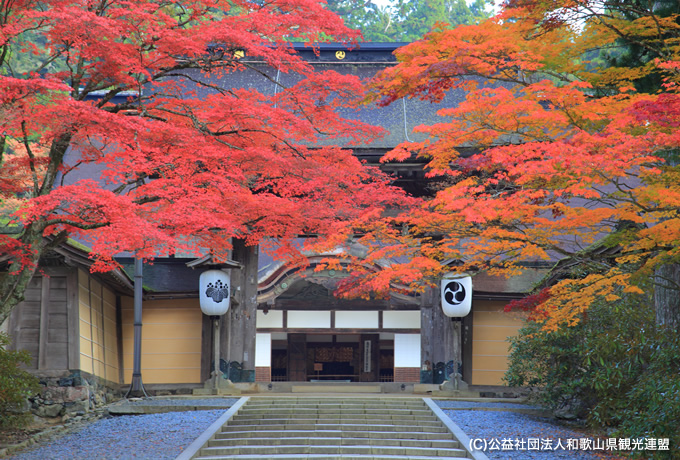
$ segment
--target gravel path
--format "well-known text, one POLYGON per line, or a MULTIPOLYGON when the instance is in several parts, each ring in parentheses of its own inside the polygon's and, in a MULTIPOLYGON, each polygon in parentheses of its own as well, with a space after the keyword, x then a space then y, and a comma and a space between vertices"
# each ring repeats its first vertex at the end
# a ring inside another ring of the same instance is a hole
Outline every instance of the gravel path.
POLYGON ((121 416, 98 420, 77 431, 54 440, 39 444, 38 447, 9 458, 18 460, 95 460, 109 460, 144 459, 155 460, 174 459, 219 417, 223 414, 225 410, 207 410, 205 411, 177 412, 129 416, 121 416))
MULTIPOLYGON (((486 444, 485 454, 491 459, 538 460, 560 459, 585 460, 608 458, 621 458, 614 456, 615 452, 602 450, 584 449, 569 449, 567 444, 576 441, 578 447, 582 438, 594 440, 581 432, 557 425, 547 418, 505 411, 452 410, 445 407, 459 407, 463 402, 456 401, 436 401, 446 414, 482 449, 486 444), (565 448, 559 448, 557 440, 565 448)), ((498 403, 480 403, 479 407, 505 409, 514 407, 518 409, 521 405, 498 403)), ((536 408, 532 406, 525 406, 529 408, 536 408)))
POLYGON ((484 402, 462 401, 433 400, 441 409, 498 409, 496 410, 505 409, 522 409, 541 410, 542 408, 538 406, 519 403, 504 403, 484 402))

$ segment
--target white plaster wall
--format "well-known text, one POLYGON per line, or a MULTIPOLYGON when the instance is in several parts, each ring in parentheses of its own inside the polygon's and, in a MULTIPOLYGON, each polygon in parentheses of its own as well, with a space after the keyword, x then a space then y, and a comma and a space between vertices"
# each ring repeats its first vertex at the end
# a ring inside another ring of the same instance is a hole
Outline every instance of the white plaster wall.
POLYGON ((287 315, 287 328, 330 328, 331 311, 288 311, 287 315))
POLYGON ((421 355, 421 339, 420 334, 395 334, 394 339, 394 367, 420 367, 421 355))
POLYGON ((256 317, 256 328, 283 328, 283 311, 279 310, 271 310, 266 314, 262 311, 258 309, 256 317))
POLYGON ((257 333, 256 336, 255 361, 255 367, 271 367, 271 334, 267 333, 257 333))
POLYGON ((377 329, 379 326, 379 311, 337 311, 335 314, 335 327, 338 328, 365 329, 377 329))
POLYGON ((383 328, 388 329, 419 329, 421 326, 421 312, 418 310, 414 311, 383 311, 383 328))

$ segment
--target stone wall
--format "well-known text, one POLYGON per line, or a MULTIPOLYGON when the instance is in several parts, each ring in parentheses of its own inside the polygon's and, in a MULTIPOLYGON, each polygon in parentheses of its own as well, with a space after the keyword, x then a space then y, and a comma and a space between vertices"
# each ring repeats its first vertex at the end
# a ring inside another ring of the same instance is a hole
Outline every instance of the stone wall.
POLYGON ((121 398, 120 389, 118 385, 80 371, 74 371, 64 376, 51 376, 39 377, 43 388, 39 394, 29 400, 33 414, 42 417, 52 418, 62 416, 70 417, 75 416, 81 416, 101 406, 121 398))

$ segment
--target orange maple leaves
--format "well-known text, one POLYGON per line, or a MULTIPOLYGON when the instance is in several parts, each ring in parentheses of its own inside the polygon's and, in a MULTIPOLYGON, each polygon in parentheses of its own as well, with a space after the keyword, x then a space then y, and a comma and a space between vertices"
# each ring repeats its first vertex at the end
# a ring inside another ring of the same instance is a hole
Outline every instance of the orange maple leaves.
MULTIPOLYGON (((406 96, 441 102, 446 94, 460 94, 457 105, 440 109, 441 122, 416 128, 430 136, 423 142, 402 144, 384 159, 400 161, 412 154, 427 158, 430 175, 442 178, 446 185, 418 210, 391 222, 408 231, 396 233, 383 224, 365 228, 364 242, 378 249, 363 263, 382 263, 386 273, 369 274, 363 285, 387 293, 388 283, 402 280, 417 289, 448 270, 477 272, 482 269, 512 277, 527 263, 551 264, 565 257, 584 261, 545 295, 536 306, 547 317, 546 328, 575 323, 591 303, 599 298, 610 302, 627 293, 638 293, 655 266, 680 258, 680 220, 678 168, 670 159, 680 146, 677 87, 680 52, 676 17, 652 21, 653 11, 639 20, 609 19, 595 9, 580 23, 558 20, 556 15, 583 14, 582 7, 593 8, 593 2, 577 1, 556 12, 545 8, 546 3, 532 2, 532 9, 507 9, 496 18, 478 26, 464 26, 451 30, 434 30, 422 40, 398 50, 399 65, 384 71, 374 82, 371 99, 385 105, 406 96), (594 46, 606 46, 634 33, 648 47, 664 47, 659 58, 640 68, 609 70, 586 58, 585 51, 594 46), (662 73, 666 79, 665 91, 657 94, 636 93, 629 83, 651 72, 662 73), (593 250, 602 245, 619 248, 616 256, 593 250)), ((346 288, 353 293, 360 282, 349 281, 346 288)))

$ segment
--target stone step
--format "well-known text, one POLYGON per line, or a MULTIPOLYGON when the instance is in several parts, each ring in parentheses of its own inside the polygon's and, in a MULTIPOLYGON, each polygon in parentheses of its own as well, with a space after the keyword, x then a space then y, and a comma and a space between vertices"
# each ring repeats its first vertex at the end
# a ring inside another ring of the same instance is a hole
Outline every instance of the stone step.
POLYGON ((351 412, 354 413, 389 413, 394 412, 398 413, 415 412, 427 412, 428 408, 425 406, 416 406, 382 407, 352 405, 350 406, 325 406, 321 405, 317 406, 308 405, 302 406, 293 406, 266 407, 268 406, 245 407, 241 410, 254 413, 263 412, 292 412, 305 411, 325 413, 351 412))
POLYGON ((408 415, 372 414, 349 415, 337 414, 305 414, 293 419, 280 414, 245 414, 243 415, 239 414, 234 416, 233 420, 238 421, 277 420, 345 420, 355 420, 362 423, 386 420, 409 422, 419 421, 426 422, 430 421, 439 422, 434 415, 408 415))
POLYGON ((278 414, 302 415, 300 414, 345 414, 349 415, 374 414, 380 414, 387 413, 397 415, 430 415, 431 411, 425 408, 421 409, 392 409, 388 410, 382 409, 371 409, 351 408, 329 409, 297 408, 291 408, 281 409, 271 408, 253 409, 245 408, 238 412, 242 415, 269 414, 275 413, 278 414))
POLYGON ((199 449, 192 458, 207 460, 227 459, 258 460, 294 459, 391 460, 436 460, 466 458, 467 454, 463 446, 422 399, 342 398, 264 398, 252 397, 199 449))
POLYGON ((248 404, 247 408, 256 407, 274 408, 285 407, 326 407, 330 408, 353 407, 392 408, 402 408, 407 407, 422 408, 427 407, 421 402, 415 401, 390 403, 370 402, 358 402, 354 401, 348 402, 312 401, 290 401, 274 403, 258 402, 248 404))
POLYGON ((228 423, 231 425, 251 425, 276 423, 291 424, 306 424, 317 423, 326 424, 354 422, 356 424, 360 424, 369 425, 389 423, 395 425, 407 425, 440 426, 440 422, 432 418, 410 418, 388 417, 373 417, 359 418, 347 417, 337 418, 331 417, 315 418, 303 417, 294 419, 286 418, 262 418, 240 417, 236 416, 228 423))
MULTIPOLYGON (((355 454, 350 457, 339 455, 330 455, 326 454, 316 455, 306 455, 302 456, 294 454, 271 454, 267 456, 267 460, 349 460, 433 460, 432 456, 396 455, 378 455, 368 454, 370 455, 355 454)), ((227 457, 223 456, 206 456, 194 457, 194 460, 221 460, 225 459, 236 460, 263 460, 262 456, 256 455, 232 455, 227 457)), ((434 457, 437 460, 456 460, 462 457, 434 457)))
POLYGON ((221 447, 204 447, 201 451, 201 456, 227 456, 231 458, 236 455, 259 455, 269 459, 273 455, 287 454, 292 455, 301 455, 338 454, 346 456, 363 455, 393 455, 422 456, 438 458, 445 457, 464 457, 468 454, 463 449, 446 449, 400 446, 396 447, 374 446, 328 446, 306 445, 290 445, 286 446, 241 446, 225 448, 221 447))
POLYGON ((328 405, 373 405, 382 407, 387 406, 392 407, 410 405, 424 406, 424 403, 418 399, 395 399, 389 400, 380 398, 372 399, 366 399, 362 400, 353 398, 349 399, 340 399, 326 398, 322 399, 314 398, 282 398, 266 400, 257 397, 253 397, 249 402, 248 406, 264 405, 273 407, 277 406, 292 405, 298 404, 303 405, 307 404, 328 405))
POLYGON ((306 437, 310 438, 321 437, 344 437, 356 439, 370 438, 427 440, 452 440, 453 438, 450 433, 421 431, 417 432, 369 431, 313 430, 245 430, 241 431, 237 430, 223 431, 215 434, 215 440, 238 438, 251 438, 256 439, 263 438, 306 437))
POLYGON ((412 439, 376 438, 322 437, 311 437, 304 436, 300 437, 272 437, 252 438, 236 437, 228 439, 217 439, 209 441, 208 447, 226 447, 247 445, 254 446, 308 445, 360 446, 381 446, 396 447, 400 446, 409 447, 421 447, 443 449, 456 449, 460 447, 458 442, 451 439, 416 440, 412 439))
POLYGON ((369 426, 371 430, 403 432, 416 432, 420 431, 445 433, 449 431, 440 425, 438 426, 406 425, 378 424, 369 425, 350 423, 337 423, 319 424, 315 423, 303 424, 273 424, 234 425, 241 430, 247 429, 256 430, 266 429, 269 430, 322 430, 359 431, 366 431, 369 426))

